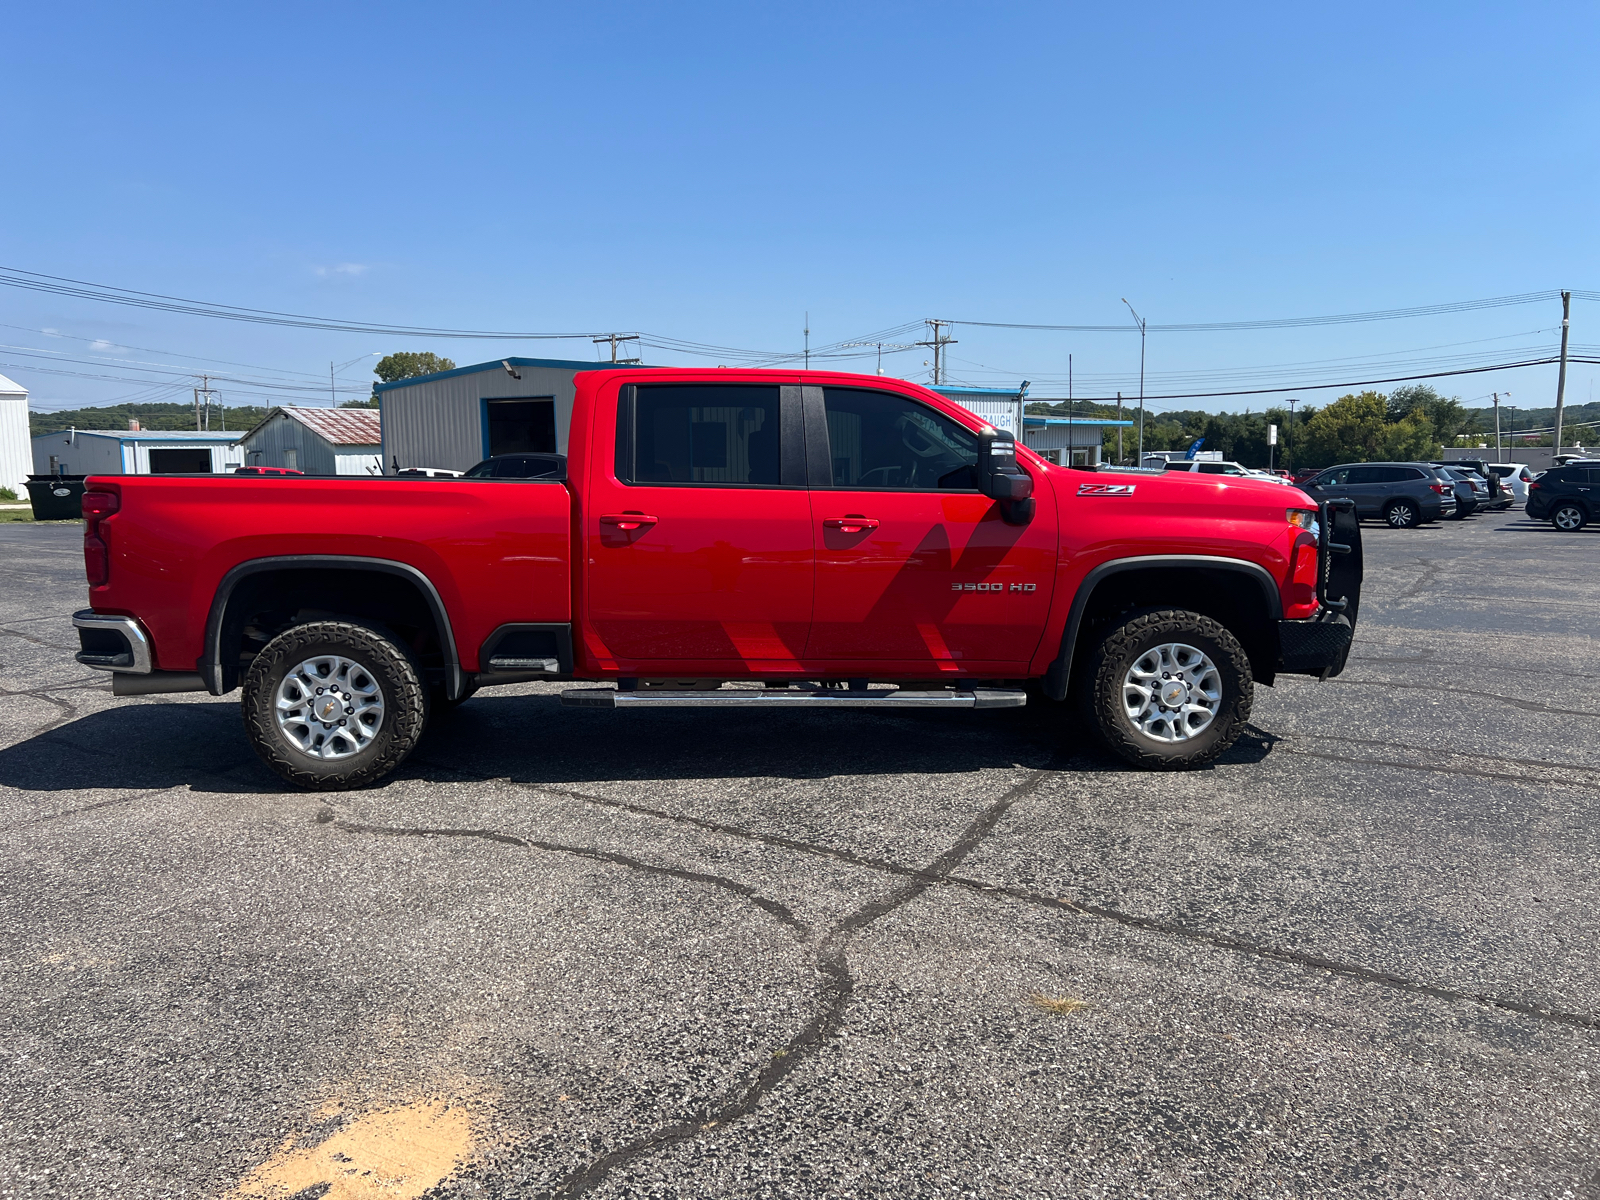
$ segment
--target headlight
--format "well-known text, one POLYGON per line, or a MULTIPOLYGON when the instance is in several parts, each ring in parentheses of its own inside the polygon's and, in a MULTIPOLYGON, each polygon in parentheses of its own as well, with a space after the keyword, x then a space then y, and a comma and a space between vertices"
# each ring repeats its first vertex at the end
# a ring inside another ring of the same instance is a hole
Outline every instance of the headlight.
POLYGON ((1317 510, 1297 509, 1287 509, 1285 514, 1289 525, 1308 531, 1314 538, 1320 538, 1320 529, 1317 510))

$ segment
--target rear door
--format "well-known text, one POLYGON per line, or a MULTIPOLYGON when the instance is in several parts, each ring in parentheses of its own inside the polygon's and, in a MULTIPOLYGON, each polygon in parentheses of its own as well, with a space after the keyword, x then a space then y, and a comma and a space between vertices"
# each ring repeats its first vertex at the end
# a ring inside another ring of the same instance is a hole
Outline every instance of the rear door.
POLYGON ((805 387, 807 454, 817 560, 816 603, 806 657, 816 663, 869 664, 880 670, 952 673, 977 663, 1025 664, 1033 655, 1045 623, 1056 561, 1056 517, 1049 491, 1036 479, 1037 512, 1029 526, 1006 525, 997 502, 977 493, 975 471, 979 442, 972 430, 929 405, 899 393, 854 387, 805 387))
POLYGON ((763 383, 624 384, 615 403, 598 415, 583 522, 587 563, 585 604, 591 628, 613 655, 645 673, 727 672, 731 675, 792 671, 804 649, 811 616, 814 564, 809 501, 805 483, 799 388, 763 383))

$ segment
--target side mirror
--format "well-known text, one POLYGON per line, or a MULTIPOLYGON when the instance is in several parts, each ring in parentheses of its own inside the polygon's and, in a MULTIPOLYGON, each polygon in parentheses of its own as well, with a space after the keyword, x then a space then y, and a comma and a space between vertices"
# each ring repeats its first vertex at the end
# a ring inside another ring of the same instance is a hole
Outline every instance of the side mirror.
POLYGON ((999 501, 1003 518, 1009 524, 1026 526, 1033 517, 1035 505, 1032 499, 1033 478, 1017 466, 1015 441, 1011 434, 999 431, 992 431, 980 436, 977 470, 978 488, 981 494, 999 501))

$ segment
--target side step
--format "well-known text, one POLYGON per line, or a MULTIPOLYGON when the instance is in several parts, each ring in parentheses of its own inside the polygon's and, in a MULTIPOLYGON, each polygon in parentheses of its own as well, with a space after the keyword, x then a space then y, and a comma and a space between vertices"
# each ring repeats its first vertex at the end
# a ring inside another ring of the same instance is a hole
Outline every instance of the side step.
POLYGON ((609 688, 582 688, 565 690, 560 699, 564 706, 609 708, 626 707, 728 707, 733 708, 756 707, 820 709, 899 708, 975 709, 1023 707, 1026 703, 1025 691, 987 688, 957 691, 947 690, 914 691, 881 689, 873 690, 798 688, 723 688, 711 690, 655 690, 621 691, 609 688))

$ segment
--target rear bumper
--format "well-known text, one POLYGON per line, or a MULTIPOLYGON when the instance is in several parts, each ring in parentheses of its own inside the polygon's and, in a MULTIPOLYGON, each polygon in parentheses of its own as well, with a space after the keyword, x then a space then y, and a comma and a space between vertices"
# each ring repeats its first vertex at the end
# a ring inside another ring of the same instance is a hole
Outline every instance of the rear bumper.
POLYGON ((98 613, 91 609, 75 612, 72 621, 79 633, 81 649, 74 656, 79 663, 96 669, 144 675, 152 672, 153 668, 150 637, 141 624, 131 617, 98 613))
POLYGON ((1340 674, 1346 664, 1353 637, 1353 627, 1345 616, 1325 612, 1314 619, 1302 620, 1282 620, 1278 622, 1280 654, 1277 666, 1279 673, 1312 675, 1323 679, 1340 674))

